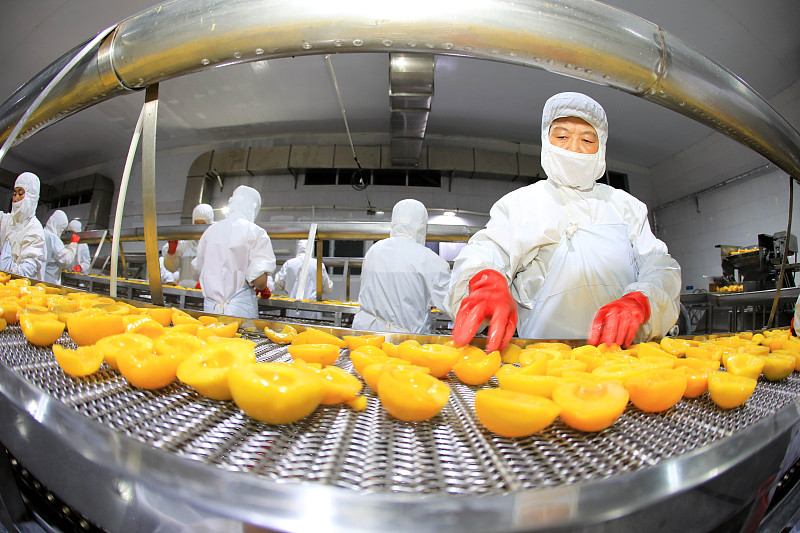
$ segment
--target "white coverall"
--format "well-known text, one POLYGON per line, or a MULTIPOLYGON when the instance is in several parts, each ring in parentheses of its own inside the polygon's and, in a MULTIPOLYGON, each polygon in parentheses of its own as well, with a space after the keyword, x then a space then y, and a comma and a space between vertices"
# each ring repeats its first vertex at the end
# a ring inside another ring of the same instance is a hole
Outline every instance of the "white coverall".
MULTIPOLYGON (((192 267, 192 263, 197 254, 197 240, 179 240, 175 253, 169 254, 169 243, 164 244, 162 248, 163 266, 172 273, 180 286, 194 288, 199 280, 200 273, 192 267)), ((192 224, 199 220, 205 221, 206 224, 212 224, 214 220, 213 208, 208 204, 199 204, 193 209, 192 216, 192 224)))
POLYGON ((10 273, 41 280, 44 267, 45 247, 44 232, 41 224, 35 215, 36 208, 38 204, 40 189, 39 179, 34 173, 25 172, 16 177, 15 188, 20 187, 26 191, 23 199, 13 203, 11 213, 0 213, 0 270, 10 273))
POLYGON ((429 317, 431 305, 440 308, 447 289, 450 277, 450 265, 437 254, 424 246, 427 229, 427 210, 420 201, 405 198, 393 207, 390 236, 372 245, 365 256, 362 269, 360 290, 358 299, 360 308, 351 325, 355 330, 394 332, 414 334, 428 334, 432 332, 429 317))
MULTIPOLYGON (((284 263, 279 271, 274 276, 274 289, 286 291, 289 297, 294 299, 298 298, 300 276, 303 266, 308 243, 306 239, 298 240, 296 257, 290 259, 284 263)), ((312 257, 308 265, 303 295, 303 299, 316 300, 317 296, 317 286, 316 261, 312 257)), ((313 319, 322 319, 320 312, 286 309, 286 316, 313 319)), ((330 293, 333 287, 333 283, 329 276, 323 262, 322 269, 322 294, 330 293)))
POLYGON ((506 277, 519 314, 517 330, 520 338, 569 339, 587 339, 594 316, 601 307, 631 292, 638 291, 647 296, 651 311, 650 319, 638 329, 634 343, 665 335, 676 321, 679 313, 680 266, 668 253, 666 245, 654 236, 650 228, 645 204, 623 191, 595 182, 605 171, 605 146, 607 138, 607 124, 604 111, 595 101, 580 93, 563 93, 546 104, 542 120, 542 165, 549 178, 504 195, 492 208, 487 226, 473 236, 455 260, 453 274, 444 308, 454 318, 467 294, 469 279, 484 269, 495 269, 506 277), (549 141, 549 129, 554 119, 571 116, 579 117, 593 126, 598 133, 599 147, 597 161, 582 154, 570 165, 558 159, 557 152, 549 141), (576 172, 581 160, 597 167, 589 170, 589 180, 569 182, 571 173, 585 176, 587 172, 576 172))
MULTIPOLYGON (((274 286, 276 290, 284 290, 292 298, 296 298, 299 291, 299 280, 305 257, 307 246, 307 240, 298 240, 296 257, 292 258, 285 262, 277 273, 274 278, 274 286)), ((317 298, 317 288, 316 261, 312 258, 308 266, 303 299, 314 300, 317 298)), ((333 282, 329 277, 323 262, 322 269, 322 280, 323 284, 322 291, 323 294, 330 293, 333 287, 333 282)))
MULTIPOLYGON (((76 265, 80 265, 82 273, 87 274, 91 263, 91 257, 88 245, 84 243, 78 243, 77 254, 72 262, 65 270, 72 270, 76 265)), ((67 231, 73 233, 80 233, 82 230, 82 225, 80 221, 74 218, 67 226, 67 231)))
POLYGON ((62 210, 56 210, 50 217, 44 228, 45 249, 44 272, 43 281, 54 284, 61 284, 61 276, 62 270, 67 269, 73 262, 78 249, 79 243, 72 242, 65 246, 61 239, 61 235, 68 225, 68 217, 62 210))
POLYGON ((199 241, 193 267, 200 272, 200 281, 204 299, 204 312, 248 318, 258 318, 257 296, 251 283, 264 274, 274 272, 276 261, 270 239, 266 231, 254 223, 261 206, 261 195, 254 189, 246 186, 238 186, 229 200, 229 213, 225 219, 207 228, 199 241))

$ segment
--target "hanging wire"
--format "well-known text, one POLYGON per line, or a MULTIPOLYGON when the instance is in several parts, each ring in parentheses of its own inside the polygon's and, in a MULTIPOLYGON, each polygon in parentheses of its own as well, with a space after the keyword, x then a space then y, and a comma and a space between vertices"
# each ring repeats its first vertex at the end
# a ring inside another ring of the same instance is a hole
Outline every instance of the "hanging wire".
POLYGON ((784 244, 783 256, 779 275, 776 286, 776 290, 769 318, 766 327, 768 330, 771 326, 777 309, 780 292, 784 278, 786 265, 789 252, 789 245, 791 238, 792 219, 793 209, 793 186, 794 180, 790 174, 789 179, 790 190, 789 193, 789 207, 788 222, 784 244))
POLYGON ((351 177, 351 184, 353 188, 360 191, 366 189, 369 181, 365 179, 364 171, 357 157, 347 119, 346 114, 337 80, 329 54, 325 56, 332 77, 340 108, 343 118, 349 142, 354 160, 358 169, 354 171, 351 177))

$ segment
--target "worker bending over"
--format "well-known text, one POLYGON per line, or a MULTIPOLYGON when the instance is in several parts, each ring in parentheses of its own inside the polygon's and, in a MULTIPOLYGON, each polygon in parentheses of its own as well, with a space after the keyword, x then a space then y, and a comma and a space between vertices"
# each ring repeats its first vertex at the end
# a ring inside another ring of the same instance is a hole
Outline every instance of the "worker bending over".
POLYGON ((427 334, 432 333, 429 313, 432 306, 440 308, 450 280, 450 268, 448 263, 437 254, 425 246, 428 215, 425 206, 417 200, 405 199, 393 206, 390 237, 379 241, 372 245, 365 255, 362 268, 360 290, 358 299, 360 308, 353 320, 352 327, 358 330, 427 334))
POLYGON ((268 274, 275 270, 276 261, 270 239, 266 231, 254 223, 261 206, 261 195, 253 188, 241 185, 235 189, 228 203, 229 211, 225 219, 207 228, 197 245, 197 255, 193 262, 193 268, 200 272, 200 283, 204 298, 204 312, 248 318, 258 318, 257 298, 267 286, 268 274))
POLYGON ((78 250, 79 235, 73 234, 70 244, 65 247, 60 237, 68 225, 68 216, 61 210, 56 210, 49 218, 44 228, 45 252, 43 275, 43 281, 54 284, 61 284, 61 278, 62 270, 68 269, 73 263, 78 250))
POLYGON ((35 215, 39 197, 40 183, 38 176, 29 172, 23 172, 16 179, 13 192, 11 213, 0 213, 0 270, 33 279, 42 279, 42 273, 44 269, 44 232, 41 224, 35 215))
POLYGON ((445 309, 456 318, 452 335, 456 345, 468 344, 485 320, 490 320, 486 351, 503 349, 518 328, 520 337, 535 339, 587 339, 589 344, 611 343, 624 346, 668 333, 679 314, 680 266, 668 253, 666 245, 652 234, 644 204, 626 192, 595 182, 605 174, 608 127, 605 111, 596 101, 581 93, 561 93, 550 98, 543 107, 541 164, 548 178, 509 193, 494 204, 486 228, 476 233, 456 258, 445 309))
MULTIPOLYGON (((200 273, 191 265, 197 254, 198 240, 171 240, 162 247, 163 266, 170 272, 174 274, 179 286, 194 288, 198 286, 200 273)), ((194 208, 192 214, 192 224, 197 225, 214 224, 213 208, 208 204, 201 203, 194 208)))

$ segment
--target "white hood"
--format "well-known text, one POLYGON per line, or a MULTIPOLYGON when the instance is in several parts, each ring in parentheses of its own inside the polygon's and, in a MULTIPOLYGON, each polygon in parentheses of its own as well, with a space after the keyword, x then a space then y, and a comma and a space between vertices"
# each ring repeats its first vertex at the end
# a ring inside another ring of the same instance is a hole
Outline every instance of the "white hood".
POLYGON ((585 190, 591 189, 595 181, 605 174, 606 166, 606 146, 608 135, 608 125, 605 111, 595 100, 581 93, 566 92, 553 95, 544 105, 541 128, 541 164, 550 181, 558 185, 585 190), (598 136, 598 150, 596 154, 579 154, 551 145, 549 139, 550 128, 554 120, 566 117, 579 117, 594 127, 598 136))
POLYGON ((238 213, 250 222, 255 222, 257 216, 261 206, 261 197, 259 192, 248 186, 241 185, 234 190, 228 204, 230 214, 238 213))
POLYGON ((67 231, 78 233, 82 231, 82 225, 80 221, 76 219, 72 219, 67 226, 67 231))
POLYGON ((428 215, 426 207, 419 201, 412 199, 405 199, 398 202, 394 207, 392 213, 390 237, 405 237, 411 239, 419 244, 424 245, 426 238, 428 215))
POLYGON ((36 208, 38 204, 40 189, 40 183, 39 179, 35 174, 28 172, 24 172, 17 177, 14 187, 22 187, 25 191, 25 196, 21 201, 13 203, 12 210, 13 220, 15 224, 21 224, 26 222, 35 216, 36 208))
POLYGON ((59 238, 68 225, 68 216, 61 210, 57 210, 50 216, 44 229, 49 231, 59 238))
POLYGON ((208 224, 212 224, 214 221, 214 215, 213 208, 208 204, 203 203, 198 205, 193 209, 192 216, 192 221, 193 225, 197 220, 204 220, 208 224))
POLYGON ((308 242, 307 239, 302 239, 297 241, 297 247, 296 256, 299 257, 304 256, 304 255, 306 251, 308 242))

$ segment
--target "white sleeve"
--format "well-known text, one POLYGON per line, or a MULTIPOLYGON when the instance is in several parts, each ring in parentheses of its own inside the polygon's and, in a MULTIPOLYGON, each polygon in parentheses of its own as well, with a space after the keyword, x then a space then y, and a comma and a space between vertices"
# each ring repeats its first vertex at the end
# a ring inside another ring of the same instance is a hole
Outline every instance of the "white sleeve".
MULTIPOLYGON (((441 263, 440 268, 435 271, 429 281, 430 285, 431 301, 431 305, 441 310, 447 293, 451 278, 450 265, 443 259, 437 256, 441 263)), ((451 318, 455 318, 453 315, 451 318)))
POLYGON ((322 269, 322 279, 323 277, 322 285, 322 289, 321 293, 323 294, 330 293, 333 288, 333 282, 330 278, 328 274, 327 269, 323 262, 322 269))
POLYGON ((666 244, 654 236, 649 225, 646 206, 642 204, 628 217, 635 257, 637 274, 637 280, 625 288, 625 294, 636 291, 642 292, 649 300, 651 311, 650 319, 641 327, 640 335, 647 339, 654 337, 663 337, 677 321, 680 309, 681 269, 676 260, 669 255, 666 244))
POLYGON ((71 243, 65 247, 60 240, 56 238, 54 241, 55 243, 54 249, 57 263, 62 270, 68 268, 74 261, 78 246, 78 243, 71 243))
POLYGON ((510 282, 516 274, 516 269, 512 267, 512 259, 511 255, 513 234, 508 206, 504 198, 494 204, 490 212, 490 219, 486 227, 473 235, 469 242, 461 251, 455 260, 452 274, 449 280, 449 287, 443 300, 441 309, 455 319, 462 301, 468 294, 468 283, 474 275, 483 270, 489 268, 499 271, 510 282))
POLYGON ((43 231, 39 225, 39 231, 32 231, 23 237, 19 256, 10 273, 21 275, 33 279, 39 279, 44 262, 44 238, 43 231))
POLYGON ((88 273, 91 261, 91 258, 88 245, 79 243, 78 248, 78 263, 80 264, 83 273, 88 273))
POLYGON ((281 291, 285 291, 285 284, 287 273, 287 265, 290 261, 286 261, 275 275, 274 278, 274 285, 275 289, 281 291))
POLYGON ((254 242, 250 250, 248 265, 245 276, 248 283, 251 283, 262 275, 271 273, 275 270, 276 264, 276 260, 269 236, 266 231, 259 227, 254 225, 252 229, 254 242))

